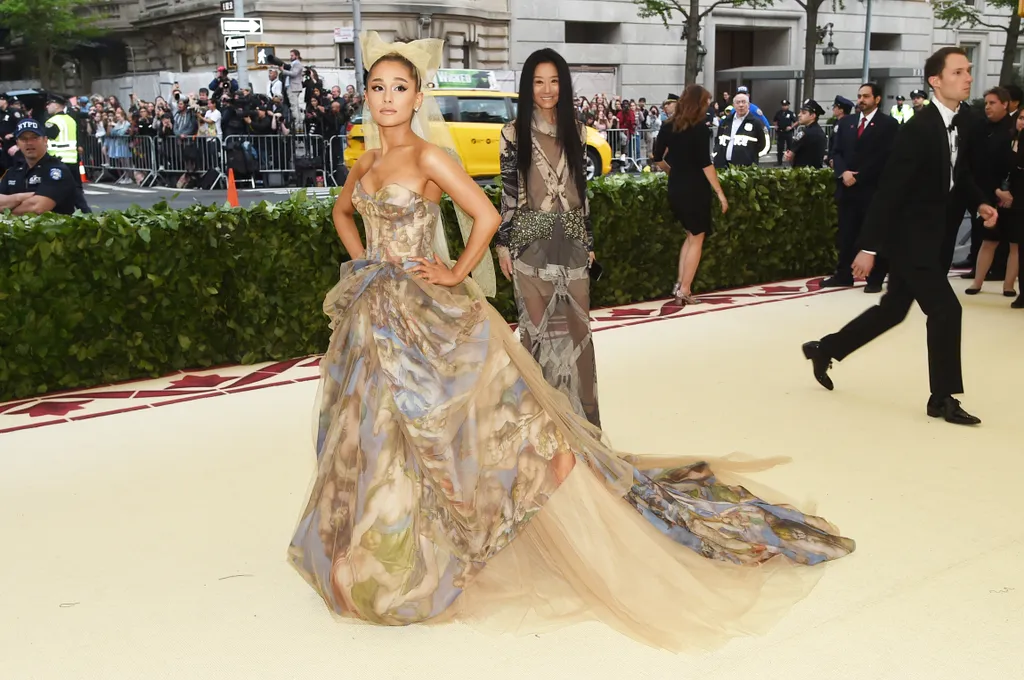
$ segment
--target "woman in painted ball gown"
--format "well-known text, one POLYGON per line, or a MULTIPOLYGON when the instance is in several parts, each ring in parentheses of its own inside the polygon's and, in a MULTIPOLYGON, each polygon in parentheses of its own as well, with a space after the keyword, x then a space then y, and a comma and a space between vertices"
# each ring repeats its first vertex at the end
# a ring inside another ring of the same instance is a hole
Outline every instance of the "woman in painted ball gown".
POLYGON ((566 396, 547 383, 541 370, 485 296, 494 292, 494 269, 487 247, 502 220, 486 196, 461 168, 437 105, 422 90, 441 63, 441 40, 388 44, 371 32, 362 41, 368 73, 365 120, 367 151, 355 165, 334 209, 335 227, 352 260, 342 265, 340 280, 324 301, 333 335, 321 364, 316 474, 289 549, 290 561, 337 615, 389 626, 458 620, 501 632, 529 633, 584 620, 599 620, 645 644, 677 651, 714 648, 733 636, 764 631, 820 577, 820 563, 850 554, 855 545, 824 519, 762 500, 735 474, 776 464, 693 458, 638 458, 613 451, 598 429, 574 411, 566 396), (441 193, 455 202, 467 247, 452 264, 441 226, 441 193), (353 220, 357 210, 365 223, 365 248, 353 220))

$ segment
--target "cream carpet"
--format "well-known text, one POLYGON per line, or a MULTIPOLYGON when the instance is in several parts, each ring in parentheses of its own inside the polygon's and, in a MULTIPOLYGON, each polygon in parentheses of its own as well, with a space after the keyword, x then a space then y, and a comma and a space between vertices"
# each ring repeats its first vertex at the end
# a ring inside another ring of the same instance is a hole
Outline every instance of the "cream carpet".
POLYGON ((739 639, 715 654, 680 657, 641 646, 599 625, 583 625, 542 636, 492 637, 458 625, 393 629, 338 622, 285 560, 285 550, 306 495, 313 465, 312 420, 316 381, 287 381, 277 386, 0 434, 0 678, 11 680, 181 678, 221 680, 268 678, 632 678, 927 680, 1024 678, 1019 649, 1024 634, 1024 511, 1020 498, 1024 467, 1020 392, 1024 379, 1024 313, 1010 309, 994 283, 992 293, 964 299, 965 407, 985 420, 980 428, 961 428, 926 418, 927 378, 924 319, 915 308, 906 323, 832 370, 837 388, 832 394, 816 385, 799 344, 836 329, 877 299, 853 289, 609 329, 596 333, 602 417, 613 442, 629 452, 792 455, 793 463, 756 476, 758 480, 796 498, 816 502, 817 510, 858 541, 857 553, 829 566, 817 588, 765 637, 739 639))

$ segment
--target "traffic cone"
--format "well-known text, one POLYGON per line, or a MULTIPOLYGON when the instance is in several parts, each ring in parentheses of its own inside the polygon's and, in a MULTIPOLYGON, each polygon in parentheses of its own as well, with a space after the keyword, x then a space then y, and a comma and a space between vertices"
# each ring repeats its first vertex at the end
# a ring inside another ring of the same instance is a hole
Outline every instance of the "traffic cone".
POLYGON ((79 166, 80 176, 82 185, 89 183, 85 169, 82 161, 80 161, 79 166))
POLYGON ((227 202, 233 207, 239 207, 239 203, 233 168, 229 168, 227 183, 227 202))

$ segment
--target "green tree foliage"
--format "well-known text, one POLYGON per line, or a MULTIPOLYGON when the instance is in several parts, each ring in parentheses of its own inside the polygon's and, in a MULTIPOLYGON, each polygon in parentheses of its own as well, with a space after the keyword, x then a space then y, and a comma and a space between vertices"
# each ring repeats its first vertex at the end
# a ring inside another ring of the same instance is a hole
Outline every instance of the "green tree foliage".
POLYGON ((7 29, 7 41, 9 46, 23 50, 32 60, 38 77, 45 89, 57 86, 61 65, 61 56, 84 42, 103 33, 95 24, 103 16, 101 10, 106 0, 0 0, 0 27, 7 29))
POLYGON ((1000 84, 1006 84, 1020 81, 1021 75, 1014 70, 1014 63, 1021 30, 1021 19, 1018 13, 1018 0, 986 0, 984 6, 990 11, 994 10, 1001 14, 1005 12, 1007 16, 987 19, 979 9, 980 4, 969 3, 964 0, 933 0, 932 4, 935 16, 951 28, 958 28, 964 26, 972 28, 980 26, 994 30, 1004 31, 1007 35, 1000 72, 1000 84))

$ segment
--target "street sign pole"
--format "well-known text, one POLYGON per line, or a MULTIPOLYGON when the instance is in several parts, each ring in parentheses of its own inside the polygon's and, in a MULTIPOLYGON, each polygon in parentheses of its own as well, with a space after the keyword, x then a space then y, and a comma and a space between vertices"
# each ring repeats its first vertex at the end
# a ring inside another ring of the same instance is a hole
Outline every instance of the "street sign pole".
POLYGON ((362 62, 360 34, 361 30, 361 4, 360 0, 352 0, 353 24, 353 37, 356 89, 357 93, 362 93, 364 84, 363 80, 364 66, 362 62))
MULTIPOLYGON (((249 88, 248 63, 248 58, 247 51, 244 49, 236 53, 235 58, 238 69, 238 82, 240 88, 249 88)), ((234 17, 240 19, 244 18, 244 0, 234 0, 234 17)))

